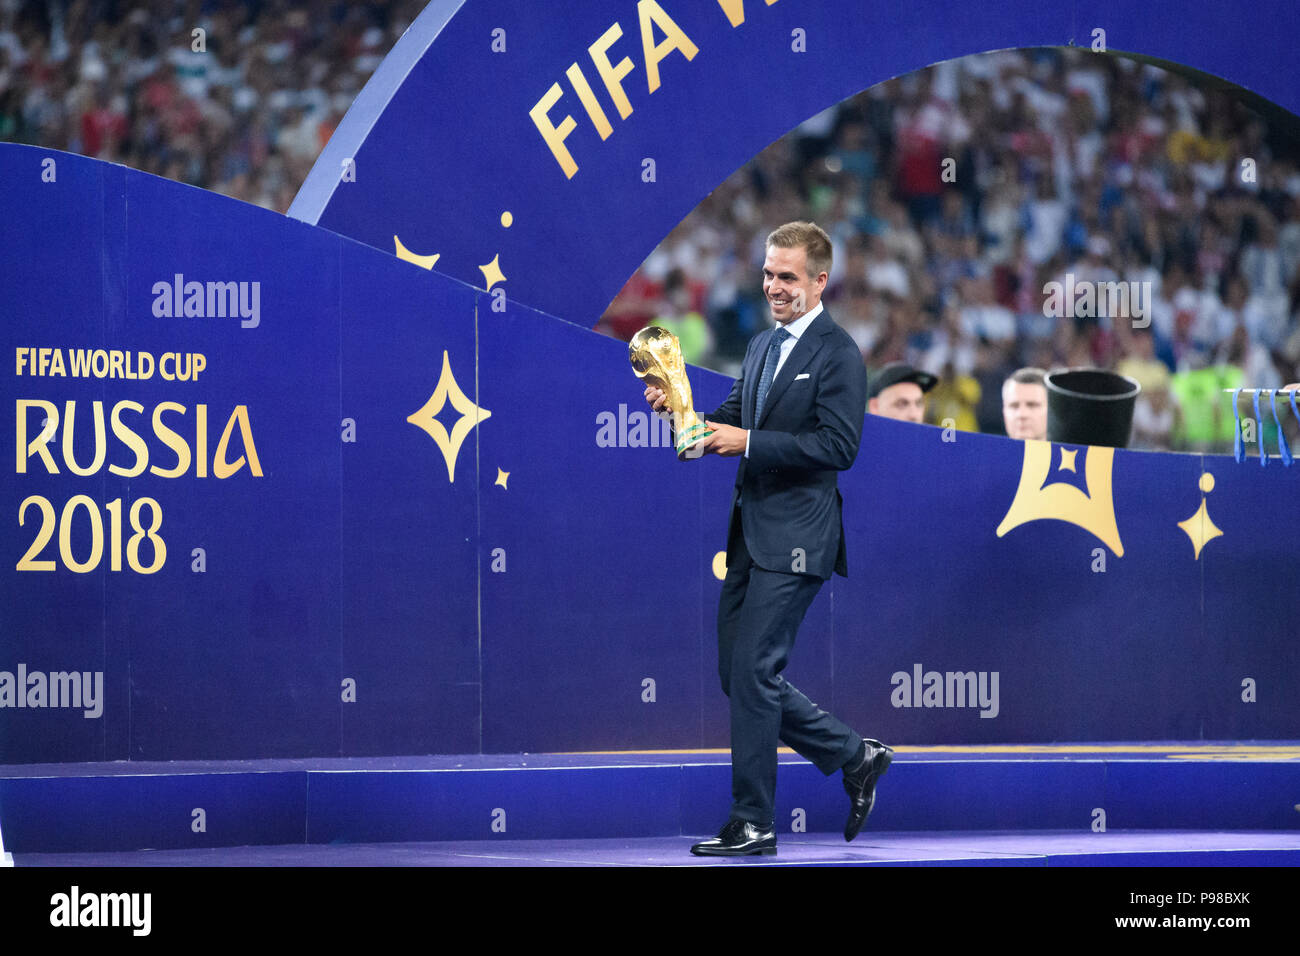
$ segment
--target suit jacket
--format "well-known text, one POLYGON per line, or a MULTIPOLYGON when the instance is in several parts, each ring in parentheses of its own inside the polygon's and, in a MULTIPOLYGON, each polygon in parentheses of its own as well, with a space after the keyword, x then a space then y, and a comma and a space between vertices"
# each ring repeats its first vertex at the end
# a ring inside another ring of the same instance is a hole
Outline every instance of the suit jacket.
POLYGON ((841 497, 837 487, 838 472, 850 468, 858 454, 866 409, 867 374, 857 345, 824 308, 798 340, 769 389, 761 420, 754 422, 757 387, 774 329, 759 333, 749 343, 741 373, 724 403, 707 419, 749 429, 749 455, 740 459, 731 508, 727 550, 734 534, 741 533, 755 564, 770 571, 808 573, 828 580, 832 572, 847 576, 841 497))

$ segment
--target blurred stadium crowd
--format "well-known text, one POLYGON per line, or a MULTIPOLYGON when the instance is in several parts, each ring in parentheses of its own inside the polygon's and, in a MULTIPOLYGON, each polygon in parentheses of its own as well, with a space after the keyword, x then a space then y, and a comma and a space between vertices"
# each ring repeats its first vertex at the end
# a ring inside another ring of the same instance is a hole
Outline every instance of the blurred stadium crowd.
POLYGON ((925 421, 1003 434, 1002 383, 1017 368, 1100 367, 1129 375, 1142 385, 1130 448, 1231 451, 1234 424, 1224 387, 1279 387, 1300 377, 1300 168, 1293 130, 1276 128, 1241 102, 1239 94, 1151 66, 1073 48, 991 52, 944 63, 865 91, 801 124, 721 185, 662 242, 612 303, 597 328, 623 339, 653 320, 678 332, 689 361, 735 375, 747 341, 766 319, 760 280, 766 233, 791 218, 816 220, 832 237, 836 257, 824 302, 857 342, 870 372, 900 360, 940 377, 929 393, 925 421), (1069 275, 1078 283, 1149 282, 1146 314, 1046 317, 1044 287, 1069 275))
MULTIPOLYGON (((833 316, 856 339, 869 370, 902 360, 940 377, 927 396, 926 421, 1004 434, 1001 385, 1017 367, 1093 366, 1116 370, 1142 383, 1131 448, 1230 451, 1234 430, 1223 387, 1277 387, 1300 378, 1300 151, 1292 124, 1254 113, 1236 90, 1129 60, 1070 48, 994 52, 943 63, 870 89, 806 121, 722 184, 664 240, 612 302, 596 329, 624 339, 653 320, 678 332, 688 361, 735 375, 748 340, 766 321, 759 280, 766 233, 780 222, 811 218, 831 234, 836 258, 825 300, 833 316), (1045 316, 1045 285, 1136 280, 1151 292, 1146 314, 1045 316)), ((123 164, 284 212, 355 95, 422 6, 422 0, 287 3, 222 0, 0 0, 0 139, 58 148, 123 164)))
POLYGON ((323 146, 362 86, 423 6, 423 2, 231 2, 227 0, 55 0, 0 0, 0 140, 42 145, 115 162, 285 212, 323 146))

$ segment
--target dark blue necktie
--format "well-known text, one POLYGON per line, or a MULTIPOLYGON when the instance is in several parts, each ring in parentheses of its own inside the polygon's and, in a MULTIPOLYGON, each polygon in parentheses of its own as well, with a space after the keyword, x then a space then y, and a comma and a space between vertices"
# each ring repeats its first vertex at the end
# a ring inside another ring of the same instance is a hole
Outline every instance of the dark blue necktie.
POLYGON ((754 428, 760 422, 765 400, 774 379, 779 361, 780 348, 784 340, 791 335, 784 327, 778 327, 774 331, 769 344, 764 365, 758 385, 754 421, 754 428))

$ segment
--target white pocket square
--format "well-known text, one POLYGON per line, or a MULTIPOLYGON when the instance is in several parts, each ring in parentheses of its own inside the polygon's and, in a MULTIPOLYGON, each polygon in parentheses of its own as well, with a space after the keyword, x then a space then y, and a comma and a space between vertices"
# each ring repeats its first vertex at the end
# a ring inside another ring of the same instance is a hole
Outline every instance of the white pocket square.
POLYGON ((801 380, 810 378, 810 373, 801 373, 795 376, 794 382, 801 380))

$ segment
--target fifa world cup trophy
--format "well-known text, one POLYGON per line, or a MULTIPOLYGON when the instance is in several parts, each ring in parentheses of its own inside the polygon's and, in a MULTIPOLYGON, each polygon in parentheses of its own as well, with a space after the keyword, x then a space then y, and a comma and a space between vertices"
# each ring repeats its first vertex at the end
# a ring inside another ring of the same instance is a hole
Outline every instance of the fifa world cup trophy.
POLYGON ((676 449, 679 460, 699 456, 698 449, 694 453, 690 450, 711 433, 693 410, 692 394, 678 338, 671 332, 658 326, 649 326, 636 333, 629 343, 629 358, 636 375, 649 385, 659 388, 666 396, 666 404, 673 416, 673 423, 676 436, 676 449))

